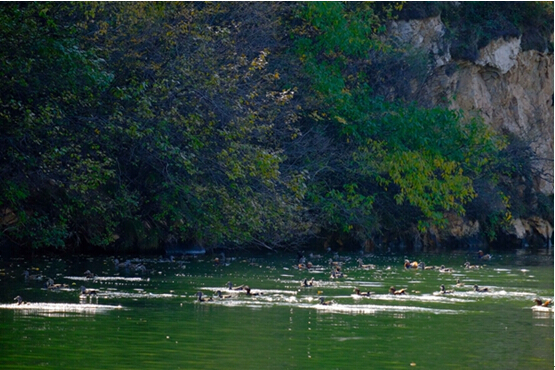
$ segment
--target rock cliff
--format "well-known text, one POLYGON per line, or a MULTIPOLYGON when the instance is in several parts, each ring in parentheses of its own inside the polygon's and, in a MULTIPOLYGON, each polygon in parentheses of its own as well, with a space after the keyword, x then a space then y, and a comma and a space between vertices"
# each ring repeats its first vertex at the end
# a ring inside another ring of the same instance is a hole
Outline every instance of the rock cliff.
MULTIPOLYGON (((496 39, 480 50, 478 58, 473 62, 452 59, 445 29, 440 16, 430 18, 393 22, 389 28, 391 36, 395 37, 402 43, 407 43, 416 48, 425 49, 432 61, 426 83, 419 86, 413 85, 412 96, 423 104, 430 106, 447 104, 450 108, 461 109, 469 114, 481 116, 485 122, 499 132, 516 137, 529 144, 533 154, 531 161, 537 175, 534 179, 531 191, 553 197, 554 119, 553 97, 554 91, 553 52, 531 50, 522 51, 520 38, 516 37, 496 39)), ((539 238, 540 243, 551 248, 553 235, 552 221, 535 219, 514 219, 513 224, 514 230, 508 232, 520 241, 520 245, 526 246, 529 239, 539 238)), ((479 230, 473 222, 471 227, 459 226, 449 232, 451 237, 460 238, 464 236, 473 237, 479 230)))

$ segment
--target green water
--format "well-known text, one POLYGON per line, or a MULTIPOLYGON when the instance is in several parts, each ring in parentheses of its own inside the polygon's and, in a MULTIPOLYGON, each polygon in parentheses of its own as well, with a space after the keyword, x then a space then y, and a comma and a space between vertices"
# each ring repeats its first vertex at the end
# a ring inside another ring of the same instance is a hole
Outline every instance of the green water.
POLYGON ((478 270, 464 270, 465 256, 418 256, 429 265, 445 265, 454 269, 452 273, 403 269, 403 257, 363 256, 364 263, 376 264, 376 269, 364 270, 357 266, 355 254, 342 265, 345 278, 331 279, 327 257, 312 259, 314 264, 321 267, 310 271, 294 269, 295 255, 277 257, 273 255, 250 260, 238 256, 226 266, 214 266, 210 257, 171 262, 148 259, 142 261, 150 271, 142 274, 115 267, 111 258, 36 259, 32 261, 6 260, 0 263, 0 369, 229 369, 233 368, 250 369, 405 369, 413 367, 427 369, 548 369, 553 365, 554 351, 553 310, 532 310, 534 298, 551 299, 553 295, 553 260, 549 257, 519 259, 511 256, 497 256, 478 270), (198 290, 211 297, 218 289, 228 295, 227 280, 237 285, 248 284, 260 296, 248 296, 242 291, 229 298, 197 303, 195 294, 198 290), (34 274, 40 273, 70 286, 59 291, 50 291, 43 288, 44 281, 25 281, 23 273, 27 268, 34 274), (79 300, 80 285, 100 290, 97 298, 79 300), (408 295, 396 297, 387 293, 390 286, 407 289, 408 295), (353 294, 354 287, 374 292, 370 297, 358 297, 353 294), (315 278, 314 287, 301 288, 299 281, 304 278, 315 278), (454 294, 434 295, 442 284, 454 294), (30 304, 17 305, 12 299, 19 294, 30 304), (489 288, 487 293, 473 292, 473 284, 489 288), (92 270, 99 277, 86 280, 84 270, 92 270), (319 305, 320 295, 333 304, 319 305), (457 277, 465 286, 455 287, 457 277))

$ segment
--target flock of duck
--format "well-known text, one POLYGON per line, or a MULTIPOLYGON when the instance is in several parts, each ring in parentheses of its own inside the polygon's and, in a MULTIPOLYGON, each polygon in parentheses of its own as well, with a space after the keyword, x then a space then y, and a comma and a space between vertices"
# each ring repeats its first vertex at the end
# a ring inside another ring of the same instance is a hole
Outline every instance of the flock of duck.
MULTIPOLYGON (((254 291, 247 285, 234 286, 229 280, 224 288, 219 289, 212 295, 206 295, 200 290, 195 295, 195 302, 208 302, 225 299, 234 299, 240 295, 249 296, 261 296, 265 294, 262 290, 254 291)), ((343 268, 343 264, 349 261, 350 257, 340 257, 336 254, 327 260, 330 271, 329 279, 340 279, 346 277, 343 268)), ((52 290, 60 290, 66 288, 70 288, 67 284, 55 283, 53 279, 39 274, 33 275, 26 269, 23 274, 26 281, 45 281, 43 289, 52 290)), ((452 273, 455 269, 443 266, 429 266, 421 261, 411 261, 406 259, 403 264, 403 268, 407 270, 413 269, 418 270, 435 270, 441 273, 452 273)), ((121 268, 127 271, 133 271, 142 274, 152 272, 142 263, 133 263, 129 260, 122 263, 117 258, 113 260, 116 270, 121 268)), ((300 271, 310 272, 322 267, 313 265, 303 254, 299 252, 297 264, 291 267, 300 271)), ((98 289, 88 288, 84 285, 79 288, 79 300, 85 300, 92 297, 97 297, 98 289)), ((301 279, 299 289, 315 287, 320 284, 312 277, 301 279)), ((390 286, 387 293, 393 296, 408 295, 407 288, 398 289, 394 286, 390 286)), ((376 270, 376 265, 364 263, 361 257, 356 260, 358 269, 367 270, 376 270)), ((354 296, 371 297, 377 293, 370 291, 362 291, 356 286, 353 291, 354 296)), ((550 307, 554 304, 552 300, 543 300, 535 297, 535 305, 541 307, 550 307)), ((456 292, 453 290, 447 290, 444 284, 440 284, 439 291, 433 292, 434 295, 448 295, 456 292)), ((214 266, 225 266, 229 265, 223 253, 220 258, 213 258, 214 266)), ((335 301, 328 301, 321 295, 322 291, 317 291, 317 298, 320 305, 333 305, 335 301)), ((477 293, 491 292, 490 288, 473 284, 473 291, 477 293)), ((483 268, 482 264, 472 265, 469 261, 463 265, 465 270, 474 270, 483 268)), ((83 274, 84 279, 93 281, 98 277, 88 269, 83 274)), ((490 261, 491 255, 478 251, 478 258, 482 261, 490 261)), ((30 304, 24 300, 21 295, 17 295, 14 299, 16 305, 30 304)), ((164 262, 178 263, 183 268, 183 260, 177 262, 172 256, 164 262)), ((454 287, 463 287, 464 283, 457 279, 454 287)), ((310 259, 322 259, 322 256, 310 254, 310 259)), ((392 268, 387 266, 386 270, 392 268)))
MULTIPOLYGON (((257 296, 265 294, 261 291, 253 293, 251 288, 247 285, 234 286, 232 282, 228 282, 226 288, 224 295, 221 290, 217 290, 213 296, 206 295, 201 291, 196 292, 196 301, 201 302, 211 302, 221 299, 231 299, 243 293, 247 296, 257 296)), ((405 260, 403 266, 406 270, 414 269, 419 270, 435 270, 441 273, 453 273, 455 270, 444 265, 438 266, 428 266, 423 262, 405 260)), ((350 259, 349 257, 342 261, 336 253, 333 258, 329 258, 327 262, 331 270, 329 277, 331 279, 340 279, 348 276, 342 271, 342 265, 350 259)), ((291 268, 309 272, 319 267, 308 260, 300 253, 298 263, 291 268)), ((314 277, 309 278, 303 278, 300 282, 300 288, 309 288, 318 286, 318 282, 316 282, 314 277)), ((388 290, 388 294, 395 296, 405 295, 409 294, 407 288, 398 289, 394 286, 390 286, 388 290)), ((354 295, 362 297, 371 297, 377 293, 370 291, 362 291, 356 286, 353 291, 354 295)), ((368 270, 376 269, 376 265, 372 264, 364 264, 362 257, 356 260, 359 269, 368 270)), ((535 306, 550 307, 553 305, 553 300, 543 300, 539 298, 534 298, 535 306)), ((454 294, 455 290, 447 290, 444 284, 439 285, 439 291, 433 292, 433 295, 445 295, 454 294)), ((472 284, 472 290, 477 293, 487 293, 492 292, 491 288, 478 286, 477 284, 472 284)), ((484 268, 482 264, 474 265, 467 261, 462 267, 466 270, 476 270, 484 268)), ((327 300, 321 296, 317 298, 320 305, 332 305, 336 303, 332 300, 327 300)), ((491 260, 491 255, 478 251, 478 259, 482 261, 487 261, 491 260)), ((466 285, 457 278, 454 287, 463 287, 466 285)), ((309 254, 311 258, 321 258, 322 256, 309 254)), ((318 296, 323 291, 318 291, 318 296)), ((386 270, 391 269, 391 267, 387 267, 386 270)), ((218 258, 216 263, 220 263, 218 258)))

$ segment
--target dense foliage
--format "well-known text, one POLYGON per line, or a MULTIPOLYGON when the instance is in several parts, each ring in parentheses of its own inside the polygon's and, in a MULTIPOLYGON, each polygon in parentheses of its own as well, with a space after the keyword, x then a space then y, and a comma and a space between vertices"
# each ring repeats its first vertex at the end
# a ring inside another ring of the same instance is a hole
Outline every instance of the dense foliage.
POLYGON ((485 213, 502 214, 496 225, 509 217, 510 201, 499 182, 507 140, 490 131, 482 122, 443 108, 424 109, 406 100, 401 88, 410 80, 425 80, 426 60, 415 51, 391 44, 383 36, 388 21, 404 8, 402 3, 150 3, 56 3, 8 3, 0 9, 0 70, 4 78, 0 90, 0 205, 3 242, 35 247, 83 248, 157 249, 168 243, 200 244, 207 247, 256 245, 266 247, 303 245, 314 237, 332 237, 361 244, 378 235, 418 232, 446 225, 445 213, 465 214, 478 195, 477 182, 496 189, 491 205, 486 199, 481 206, 485 213))

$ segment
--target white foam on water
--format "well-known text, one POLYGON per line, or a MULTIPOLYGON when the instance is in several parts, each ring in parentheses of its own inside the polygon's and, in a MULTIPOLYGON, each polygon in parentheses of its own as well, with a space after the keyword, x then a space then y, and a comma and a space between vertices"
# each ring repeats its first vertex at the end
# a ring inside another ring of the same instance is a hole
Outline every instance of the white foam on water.
POLYGON ((366 298, 379 300, 386 301, 401 301, 424 302, 453 303, 469 302, 469 299, 463 299, 457 298, 456 291, 455 293, 438 295, 430 294, 409 294, 403 295, 381 294, 372 295, 369 297, 362 297, 366 298))
POLYGON ((135 282, 146 282, 150 281, 150 278, 134 277, 109 276, 101 277, 88 278, 83 276, 64 276, 65 279, 71 280, 84 281, 93 282, 100 281, 98 282, 109 281, 114 281, 135 282))
POLYGON ((194 303, 217 305, 232 307, 240 307, 259 308, 278 306, 295 308, 309 308, 327 312, 351 314, 375 314, 379 312, 404 313, 409 312, 420 312, 438 314, 458 314, 465 311, 460 310, 444 309, 408 306, 397 306, 373 304, 351 304, 333 303, 330 305, 323 305, 318 303, 319 299, 311 297, 307 297, 299 299, 292 297, 288 300, 280 300, 275 297, 265 297, 257 296, 256 299, 249 300, 245 299, 226 299, 203 302, 194 301, 194 303))
POLYGON ((399 306, 363 304, 350 305, 348 304, 337 304, 325 305, 317 304, 315 305, 300 305, 299 308, 311 308, 326 312, 352 314, 375 314, 379 312, 400 313, 419 312, 423 313, 444 314, 458 314, 465 311, 459 310, 443 309, 408 306, 399 306))
POLYGON ((554 312, 554 308, 552 307, 534 306, 531 307, 532 311, 541 312, 545 312, 547 313, 554 312))
MULTIPOLYGON (((280 294, 295 295, 299 292, 296 290, 290 290, 268 289, 251 289, 251 293, 258 293, 263 295, 274 294, 280 294)), ((215 292, 220 291, 224 294, 234 293, 238 295, 241 294, 245 294, 246 290, 230 290, 226 287, 198 287, 194 289, 196 289, 199 291, 204 291, 206 290, 215 292)), ((300 289, 300 284, 299 287, 300 289)))
POLYGON ((11 304, 0 304, 0 309, 10 309, 20 311, 26 311, 29 313, 39 313, 43 312, 50 313, 85 313, 89 314, 94 313, 100 313, 116 309, 123 309, 122 305, 116 305, 83 304, 61 303, 49 303, 35 302, 33 303, 29 303, 19 304, 15 303, 11 304))
POLYGON ((131 293, 129 292, 111 291, 99 295, 100 297, 109 299, 114 298, 122 298, 141 299, 170 298, 177 297, 176 295, 168 293, 151 293, 144 291, 131 293))

